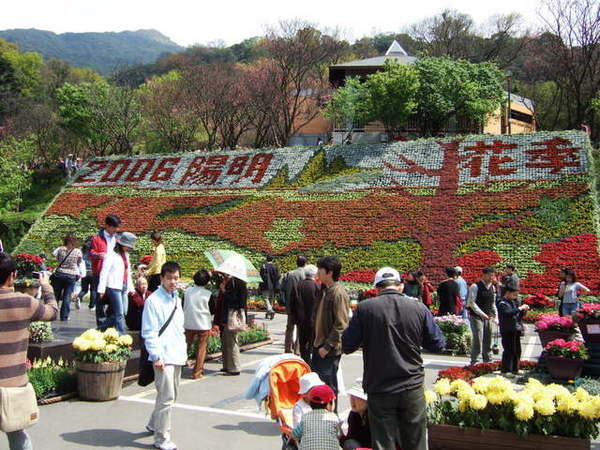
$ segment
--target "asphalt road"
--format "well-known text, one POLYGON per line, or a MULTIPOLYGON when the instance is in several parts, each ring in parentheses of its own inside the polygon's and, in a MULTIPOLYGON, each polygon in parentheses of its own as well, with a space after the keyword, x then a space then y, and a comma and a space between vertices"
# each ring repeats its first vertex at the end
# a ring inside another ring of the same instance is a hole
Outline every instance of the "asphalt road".
MULTIPOLYGON (((207 449, 212 450, 229 450, 236 448, 263 450, 281 448, 280 432, 274 422, 261 411, 253 400, 244 400, 243 394, 250 382, 257 366, 264 358, 283 352, 283 341, 286 316, 279 315, 272 321, 263 322, 264 314, 260 313, 257 320, 259 324, 266 323, 274 340, 273 344, 242 353, 242 374, 238 377, 225 377, 218 374, 221 364, 215 361, 206 363, 207 376, 199 380, 189 379, 190 369, 185 369, 178 399, 173 409, 172 438, 181 450, 207 449)), ((122 396, 116 401, 97 403, 74 400, 41 407, 41 421, 30 429, 35 449, 73 449, 106 448, 124 449, 151 448, 152 438, 144 429, 153 407, 155 392, 152 385, 144 388, 131 384, 123 389, 122 396)), ((443 355, 425 355, 426 382, 428 386, 436 379, 438 370, 452 366, 468 364, 467 359, 443 355)), ((341 366, 346 387, 350 386, 354 380, 362 375, 362 354, 358 353, 342 356, 341 366)), ((524 358, 538 355, 539 342, 536 336, 527 334, 524 339, 524 358)), ((349 406, 347 396, 340 395, 340 416, 347 414, 349 406)))

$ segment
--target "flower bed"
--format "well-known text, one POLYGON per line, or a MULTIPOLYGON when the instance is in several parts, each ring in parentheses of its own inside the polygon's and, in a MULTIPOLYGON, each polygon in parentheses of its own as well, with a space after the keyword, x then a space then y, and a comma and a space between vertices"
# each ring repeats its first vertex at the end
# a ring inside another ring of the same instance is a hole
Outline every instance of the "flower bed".
POLYGON ((200 266, 209 266, 201 252, 213 248, 236 249, 259 266, 270 253, 283 272, 294 268, 297 255, 304 254, 312 261, 326 254, 336 254, 343 260, 343 280, 352 283, 371 283, 376 269, 389 264, 403 272, 421 267, 434 283, 441 280, 445 266, 461 265, 469 283, 479 278, 482 266, 512 263, 517 267, 524 293, 555 294, 557 269, 564 266, 577 267, 579 279, 596 294, 600 294, 600 261, 590 172, 590 145, 586 134, 579 132, 543 132, 508 136, 474 136, 376 144, 218 152, 209 154, 185 153, 172 155, 102 158, 89 161, 73 182, 63 191, 18 247, 18 253, 48 253, 60 244, 61 234, 55 230, 76 230, 81 239, 95 232, 108 213, 117 213, 123 220, 122 228, 140 235, 134 258, 152 253, 150 232, 161 231, 169 259, 180 261, 188 278, 200 266))
POLYGON ((542 294, 538 293, 527 297, 523 299, 523 303, 528 305, 530 308, 539 310, 549 308, 555 308, 555 301, 542 294))
POLYGON ((46 398, 73 392, 76 390, 77 383, 73 362, 64 362, 61 357, 57 362, 48 357, 46 360, 36 360, 32 363, 27 361, 28 370, 27 374, 36 394, 36 398, 40 401, 46 398))
MULTIPOLYGON (((262 327, 254 327, 246 331, 240 332, 238 336, 239 338, 239 346, 249 345, 267 340, 269 338, 269 334, 266 328, 262 327)), ((219 353, 221 352, 221 342, 218 330, 214 329, 210 333, 207 344, 207 355, 219 353)), ((195 359, 197 348, 197 337, 188 348, 188 359, 195 359)))
MULTIPOLYGON (((475 378, 484 375, 492 373, 499 370, 500 366, 500 362, 492 362, 490 363, 479 363, 471 365, 452 367, 438 372, 438 380, 443 379, 447 379, 451 381, 458 380, 462 380, 470 383, 475 378)), ((537 363, 532 361, 522 360, 519 364, 519 369, 527 371, 535 369, 537 367, 537 363)))
POLYGON ((534 379, 530 379, 523 390, 517 392, 509 380, 499 376, 492 379, 482 377, 474 379, 472 384, 460 379, 451 381, 443 377, 435 383, 433 391, 425 391, 428 405, 429 420, 433 423, 475 428, 500 430, 515 433, 520 436, 535 435, 552 435, 584 439, 590 439, 598 436, 598 424, 600 420, 600 397, 590 395, 580 387, 573 393, 564 387, 556 384, 544 385, 534 379))

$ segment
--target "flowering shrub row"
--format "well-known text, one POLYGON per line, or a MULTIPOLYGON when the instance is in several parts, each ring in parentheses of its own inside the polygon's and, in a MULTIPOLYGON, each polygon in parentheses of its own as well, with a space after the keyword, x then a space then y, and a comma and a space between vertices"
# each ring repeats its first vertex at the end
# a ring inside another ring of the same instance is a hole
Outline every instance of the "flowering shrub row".
POLYGON ((403 272, 421 267, 433 282, 441 281, 445 266, 462 265, 467 281, 478 280, 483 266, 515 263, 525 291, 545 295, 556 294, 558 268, 568 266, 576 268, 579 279, 595 293, 600 293, 600 261, 595 227, 596 217, 588 170, 590 166, 589 143, 584 132, 568 132, 507 136, 472 136, 463 138, 378 144, 213 153, 194 153, 162 156, 100 159, 91 161, 32 228, 18 250, 34 253, 55 249, 65 231, 73 230, 82 236, 94 233, 108 213, 117 213, 122 219, 124 229, 140 235, 139 256, 152 252, 148 235, 153 231, 162 231, 169 258, 180 260, 188 277, 197 267, 208 264, 201 252, 215 247, 240 251, 258 265, 271 253, 282 270, 293 269, 297 254, 307 255, 311 261, 326 254, 339 254, 343 263, 343 281, 370 283, 377 268, 390 264, 403 272))

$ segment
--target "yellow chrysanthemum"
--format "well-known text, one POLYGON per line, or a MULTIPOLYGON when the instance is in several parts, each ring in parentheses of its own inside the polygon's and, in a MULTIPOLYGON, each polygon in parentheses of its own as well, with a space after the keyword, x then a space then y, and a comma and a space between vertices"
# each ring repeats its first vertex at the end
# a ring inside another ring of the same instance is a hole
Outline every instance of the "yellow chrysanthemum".
POLYGON ((108 353, 112 353, 116 351, 118 347, 114 344, 107 344, 104 350, 108 353))
POLYGON ((531 388, 535 389, 540 388, 544 388, 544 385, 538 380, 534 378, 529 378, 526 384, 525 385, 527 389, 531 388))
POLYGON ((556 399, 557 401, 557 405, 556 407, 557 411, 569 414, 576 412, 579 409, 580 403, 576 397, 570 394, 559 394, 556 399))
POLYGON ((553 401, 546 398, 543 399, 535 402, 534 408, 537 412, 544 416, 549 416, 555 413, 556 409, 553 401))
POLYGON ((496 377, 490 380, 487 387, 487 391, 490 392, 502 393, 507 390, 512 388, 512 383, 505 378, 500 376, 496 376, 496 377))
POLYGON ((510 397, 506 392, 488 391, 485 395, 490 403, 494 405, 497 405, 502 403, 510 399, 510 397))
POLYGON ((484 377, 479 377, 475 379, 472 388, 478 393, 483 394, 487 392, 489 385, 489 379, 484 377))
POLYGON ((119 339, 119 335, 118 331, 114 328, 109 328, 104 331, 103 336, 105 341, 109 343, 114 343, 118 342, 119 339))
POLYGON ((105 341, 100 339, 98 340, 91 341, 90 345, 90 349, 95 351, 99 351, 104 350, 104 349, 106 345, 105 341))
POLYGON ((437 400, 437 396, 433 391, 429 390, 425 390, 425 398, 427 405, 432 404, 437 400))
POLYGON ((584 389, 582 387, 578 387, 575 392, 575 395, 580 402, 584 402, 588 400, 590 396, 588 392, 584 389))
POLYGON ((84 339, 81 338, 83 337, 79 337, 75 338, 72 344, 73 348, 78 351, 80 351, 80 347, 84 339))
POLYGON ((124 335, 119 337, 119 344, 125 346, 131 346, 133 342, 133 340, 131 336, 129 335, 124 335))
POLYGON ((456 397, 460 400, 467 398, 467 399, 471 397, 477 393, 471 388, 471 386, 466 385, 468 386, 464 386, 456 393, 456 397))
POLYGON ((84 340, 91 341, 97 340, 102 338, 102 332, 96 329, 90 329, 86 331, 80 336, 80 337, 84 339, 84 340))
POLYGON ((546 386, 546 390, 550 390, 550 391, 554 392, 555 396, 564 395, 569 395, 570 393, 568 389, 567 389, 563 386, 553 383, 546 386))
POLYGON ((514 408, 514 413, 516 418, 521 421, 527 421, 532 418, 534 414, 534 410, 532 406, 527 402, 519 402, 514 408))
POLYGON ((437 394, 442 395, 447 395, 451 393, 450 383, 448 379, 443 378, 443 379, 438 380, 434 385, 434 390, 437 394))
POLYGON ((480 394, 475 394, 470 398, 469 403, 470 407, 475 410, 484 410, 487 405, 488 401, 486 397, 484 395, 480 394))
POLYGON ((468 411, 470 404, 470 402, 468 398, 463 398, 465 399, 461 399, 459 402, 458 408, 460 412, 464 412, 468 411))
POLYGON ((596 409, 592 402, 588 401, 585 401, 580 404, 578 412, 580 416, 586 419, 592 420, 596 418, 596 409))
POLYGON ((456 393, 462 389, 466 388, 470 388, 470 384, 465 381, 461 379, 457 379, 457 380, 452 381, 450 385, 451 393, 456 393))

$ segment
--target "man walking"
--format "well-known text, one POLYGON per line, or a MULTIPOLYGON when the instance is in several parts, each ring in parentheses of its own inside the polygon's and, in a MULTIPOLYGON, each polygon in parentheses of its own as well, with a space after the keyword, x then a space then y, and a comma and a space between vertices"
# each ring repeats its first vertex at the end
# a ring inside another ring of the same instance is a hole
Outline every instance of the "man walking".
POLYGON ((96 322, 99 327, 106 316, 105 308, 97 294, 100 275, 104 261, 108 253, 113 252, 115 247, 118 229, 121 223, 119 216, 115 215, 108 215, 105 219, 105 227, 101 229, 97 235, 92 237, 89 255, 92 266, 92 273, 90 299, 90 308, 96 307, 96 322))
POLYGON ((297 290, 297 303, 294 308, 296 312, 294 320, 298 328, 298 338, 300 351, 300 355, 304 361, 310 364, 313 345, 314 334, 313 311, 320 292, 320 287, 316 281, 318 269, 315 265, 310 264, 305 266, 305 272, 306 278, 299 283, 297 290))
MULTIPOLYGON (((39 278, 42 294, 42 301, 25 294, 14 291, 14 283, 17 277, 17 269, 15 261, 9 253, 0 253, 0 344, 3 350, 0 356, 0 387, 5 388, 22 387, 28 384, 26 361, 29 338, 29 324, 34 321, 55 321, 58 311, 58 306, 47 275, 43 272, 39 278)), ((7 433, 10 450, 29 450, 33 448, 29 437, 24 429, 7 433)))
POLYGON ((276 292, 279 287, 279 281, 280 275, 278 266, 273 263, 273 257, 269 254, 266 258, 266 263, 261 266, 260 272, 261 280, 262 278, 261 288, 267 309, 266 318, 274 318, 274 313, 272 303, 275 299, 276 292))
POLYGON ((469 317, 472 334, 471 364, 476 364, 480 354, 482 354, 483 362, 491 362, 490 354, 492 333, 492 320, 497 319, 496 292, 494 284, 495 278, 495 270, 489 266, 483 269, 482 279, 476 283, 472 284, 469 290, 467 305, 469 312, 469 317))
POLYGON ((307 259, 303 256, 297 256, 297 268, 285 274, 281 289, 285 299, 287 318, 284 347, 285 353, 299 354, 298 339, 294 340, 294 328, 293 311, 290 309, 294 307, 295 301, 296 289, 299 283, 305 279, 304 267, 307 263, 307 259))
POLYGON ((441 352, 445 346, 445 339, 427 307, 420 301, 402 294, 402 279, 395 269, 386 266, 376 273, 374 284, 378 292, 377 297, 360 302, 342 338, 343 353, 352 353, 362 346, 363 352, 363 388, 368 396, 368 414, 372 439, 373 450, 389 450, 400 446, 404 450, 424 450, 428 449, 427 436, 426 407, 423 387, 424 375, 421 346, 432 352, 441 352))
POLYGON ((187 351, 184 330, 184 318, 179 297, 176 290, 181 271, 179 264, 175 262, 166 262, 161 269, 161 286, 146 300, 142 318, 142 334, 149 356, 149 360, 153 362, 157 394, 154 410, 146 427, 148 431, 154 434, 154 447, 163 450, 173 450, 177 447, 172 441, 170 436, 171 422, 171 408, 177 397, 178 390, 182 367, 187 363, 187 351), (164 330, 159 337, 159 332, 164 325, 164 330))
POLYGON ((322 284, 322 290, 314 309, 314 330, 315 334, 311 364, 311 369, 318 374, 323 382, 332 387, 337 396, 338 390, 337 373, 341 356, 341 336, 348 325, 350 306, 349 297, 344 287, 338 281, 343 266, 335 256, 326 256, 317 261, 318 277, 322 284))

